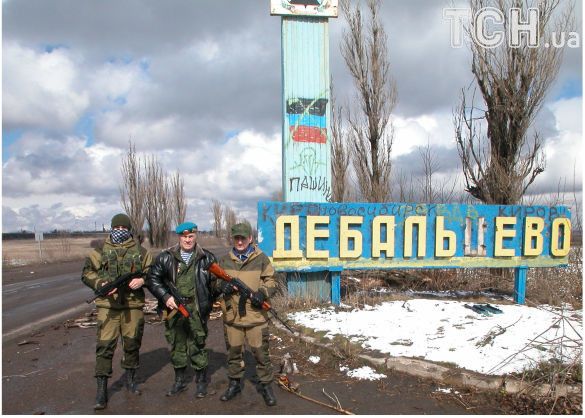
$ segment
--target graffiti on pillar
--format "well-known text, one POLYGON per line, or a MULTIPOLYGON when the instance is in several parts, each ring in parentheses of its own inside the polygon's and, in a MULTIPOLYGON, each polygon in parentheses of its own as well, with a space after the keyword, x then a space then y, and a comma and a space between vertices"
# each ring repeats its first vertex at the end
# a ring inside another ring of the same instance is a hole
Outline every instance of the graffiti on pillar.
POLYGON ((288 192, 318 191, 326 201, 330 201, 331 197, 331 186, 326 176, 320 175, 327 165, 317 159, 317 153, 315 149, 311 147, 306 147, 302 149, 290 170, 288 178, 288 192))
POLYGON ((288 180, 288 192, 292 192, 315 191, 320 192, 326 201, 330 201, 332 196, 331 187, 328 181, 327 177, 321 176, 304 176, 300 177, 296 176, 291 176, 288 180))
POLYGON ((309 147, 305 147, 299 154, 299 157, 291 168, 294 170, 301 169, 305 174, 310 176, 314 176, 322 166, 326 166, 326 164, 317 160, 317 154, 315 149, 309 147))
POLYGON ((328 100, 324 98, 313 99, 301 98, 287 99, 286 110, 288 119, 290 138, 296 142, 303 142, 323 144, 327 142, 327 132, 326 109, 328 100))

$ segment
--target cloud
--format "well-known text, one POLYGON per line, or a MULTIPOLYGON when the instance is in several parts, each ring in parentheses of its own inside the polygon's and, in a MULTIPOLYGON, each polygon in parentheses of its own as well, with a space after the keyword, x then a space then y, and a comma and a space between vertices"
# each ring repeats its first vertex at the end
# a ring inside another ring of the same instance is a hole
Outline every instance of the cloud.
POLYGON ((89 94, 82 84, 78 71, 78 65, 70 52, 64 49, 56 49, 50 52, 38 51, 10 42, 3 46, 3 128, 21 127, 40 128, 46 128, 54 130, 71 128, 87 108, 90 101, 89 94))
MULTIPOLYGON (((121 149, 100 144, 86 146, 85 140, 73 137, 58 139, 28 134, 19 140, 22 149, 5 163, 3 169, 3 194, 5 207, 10 208, 3 217, 4 230, 30 229, 32 224, 52 229, 51 222, 55 223, 55 228, 64 228, 68 221, 71 227, 89 222, 106 223, 113 214, 121 210, 119 188, 121 184, 120 162, 126 155, 121 149)), ((137 157, 143 161, 150 155, 155 155, 168 175, 179 171, 185 183, 185 192, 189 204, 188 215, 206 229, 213 223, 210 208, 212 199, 217 199, 236 210, 239 216, 254 222, 256 201, 269 199, 281 185, 280 135, 266 136, 254 131, 244 131, 221 143, 210 143, 188 150, 169 150, 154 154, 139 152, 137 157)))
POLYGON ((17 153, 3 165, 3 197, 35 196, 52 193, 76 193, 82 196, 91 196, 114 192, 113 184, 103 177, 119 178, 119 171, 112 172, 111 167, 119 167, 121 150, 109 150, 102 145, 87 147, 85 139, 76 137, 59 138, 33 133, 26 133, 18 142, 17 153))
MULTIPOLYGON (((131 139, 141 156, 155 154, 169 173, 179 170, 184 178, 190 217, 204 228, 211 225, 210 199, 217 198, 234 208, 239 215, 254 222, 257 199, 269 199, 281 186, 281 17, 270 16, 268 3, 225 0, 178 0, 170 7, 165 2, 136 0, 87 2, 18 0, 3 2, 3 134, 12 139, 4 143, 3 169, 3 230, 19 229, 22 225, 48 225, 42 218, 65 225, 68 218, 72 229, 81 220, 107 224, 112 214, 119 212, 120 162, 131 139)), ((451 2, 383 0, 380 15, 388 36, 391 72, 398 89, 398 102, 393 118, 396 130, 393 159, 396 168, 417 174, 422 170, 417 148, 429 144, 440 164, 440 176, 454 175, 458 159, 453 137, 452 110, 457 104, 460 91, 472 81, 469 52, 450 47, 449 22, 443 18, 443 8, 452 6, 451 2)), ((559 176, 572 176, 573 157, 561 156, 560 149, 580 156, 581 116, 572 110, 581 105, 581 48, 565 50, 565 59, 558 78, 534 124, 545 141, 548 157, 547 170, 533 185, 535 192, 554 189, 559 176)), ((343 18, 330 19, 330 67, 339 104, 354 103, 354 85, 338 48, 345 25, 343 18)), ((580 20, 582 5, 578 3, 576 17, 580 20)))
POLYGON ((546 156, 546 169, 537 179, 529 191, 532 194, 567 192, 582 190, 583 186, 583 166, 582 162, 583 152, 582 119, 582 101, 581 98, 562 99, 547 106, 554 117, 555 126, 558 134, 547 141, 544 147, 544 152, 546 156))

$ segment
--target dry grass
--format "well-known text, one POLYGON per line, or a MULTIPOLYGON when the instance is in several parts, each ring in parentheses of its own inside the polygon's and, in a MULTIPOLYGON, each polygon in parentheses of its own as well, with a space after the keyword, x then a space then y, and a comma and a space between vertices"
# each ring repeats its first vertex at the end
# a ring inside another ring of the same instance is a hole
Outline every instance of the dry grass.
MULTIPOLYGON (((440 269, 412 270, 376 271, 347 271, 342 274, 342 297, 344 302, 351 305, 367 303, 377 300, 390 290, 394 292, 408 291, 453 292, 466 292, 469 297, 481 297, 486 293, 511 297, 514 291, 514 269, 440 269)), ((559 306, 569 304, 576 309, 581 309, 583 301, 582 247, 573 247, 569 256, 569 265, 565 268, 532 268, 528 270, 526 302, 533 305, 544 304, 559 306)))
POLYGON ((60 237, 46 239, 41 241, 39 250, 39 242, 34 241, 34 239, 12 240, 8 240, 2 241, 2 266, 17 266, 33 264, 41 262, 57 262, 81 259, 86 256, 91 249, 90 245, 92 238, 88 237, 78 237, 58 236, 60 237))
MULTIPOLYGON (((21 266, 39 263, 55 263, 76 260, 81 260, 86 257, 92 248, 95 248, 96 244, 104 241, 106 234, 78 237, 73 237, 67 234, 63 234, 56 237, 45 238, 41 243, 41 254, 39 251, 39 243, 32 239, 15 239, 2 241, 2 266, 21 266)), ((200 234, 199 239, 202 246, 220 246, 224 244, 221 239, 200 234)), ((151 248, 146 240, 143 244, 154 255, 159 253, 161 248, 151 248)), ((170 245, 175 244, 171 240, 170 245)))
POLYGON ((551 268, 533 269, 529 270, 529 274, 527 282, 527 299, 536 303, 545 303, 550 305, 559 306, 567 303, 577 309, 582 309, 583 281, 583 256, 582 247, 573 247, 569 255, 569 265, 565 268, 551 268))

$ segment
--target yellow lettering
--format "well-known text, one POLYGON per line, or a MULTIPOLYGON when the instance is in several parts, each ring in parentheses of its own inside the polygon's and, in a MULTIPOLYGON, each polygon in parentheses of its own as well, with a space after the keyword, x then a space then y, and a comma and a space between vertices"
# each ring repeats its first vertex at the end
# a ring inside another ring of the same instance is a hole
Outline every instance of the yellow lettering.
POLYGON ((329 229, 316 229, 316 225, 320 224, 327 225, 329 224, 329 216, 307 216, 307 235, 306 258, 311 259, 325 258, 326 260, 329 256, 329 250, 315 250, 315 238, 329 238, 329 229))
POLYGON ((273 252, 273 258, 278 259, 297 259, 302 258, 302 252, 299 244, 300 240, 299 235, 299 216, 290 215, 288 216, 281 216, 277 218, 275 230, 276 236, 276 248, 273 252), (290 225, 290 240, 291 246, 290 250, 285 250, 285 226, 290 225))
POLYGON ((417 257, 424 257, 426 254, 426 216, 411 216, 406 218, 405 222, 404 243, 404 257, 412 257, 412 252, 413 236, 412 238, 414 224, 418 224, 418 246, 417 257))
POLYGON ((515 255, 515 250, 512 248, 503 248, 503 242, 504 238, 511 238, 515 237, 516 231, 513 229, 505 229, 505 226, 508 225, 514 226, 516 223, 516 217, 496 217, 495 243, 494 250, 494 257, 509 257, 515 255))
POLYGON ((340 247, 339 258, 359 258, 362 253, 362 235, 360 231, 356 230, 350 230, 348 225, 361 225, 363 222, 363 216, 340 216, 340 233, 339 237, 340 241, 340 247), (349 240, 353 238, 354 242, 354 249, 349 251, 349 240))
POLYGON ((456 249, 456 236, 455 232, 449 230, 445 230, 444 225, 444 216, 436 216, 436 232, 435 253, 436 257, 451 257, 455 255, 456 249), (447 249, 444 248, 444 240, 447 240, 447 249))
POLYGON ((394 257, 394 240, 395 218, 394 216, 376 216, 373 221, 372 230, 372 258, 379 258, 381 255, 381 251, 386 251, 386 258, 394 257), (386 225, 386 242, 381 242, 381 225, 386 225))
POLYGON ((542 233, 544 229, 545 223, 543 218, 537 217, 526 217, 525 224, 524 245, 524 249, 523 254, 526 256, 538 256, 542 254, 543 248, 543 238, 542 233), (532 245, 533 240, 535 241, 535 246, 532 245))
POLYGON ((571 230, 571 223, 570 219, 566 218, 555 218, 552 223, 551 244, 551 252, 553 256, 559 257, 563 257, 568 255, 570 250, 571 230), (562 247, 559 247, 560 227, 563 226, 563 240, 562 247))

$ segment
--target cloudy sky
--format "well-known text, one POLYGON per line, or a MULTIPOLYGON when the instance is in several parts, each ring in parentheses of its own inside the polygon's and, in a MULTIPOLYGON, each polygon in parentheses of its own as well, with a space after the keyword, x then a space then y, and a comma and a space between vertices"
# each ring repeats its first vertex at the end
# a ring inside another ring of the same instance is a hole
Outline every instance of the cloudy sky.
MULTIPOLYGON (((89 229, 109 223, 111 216, 120 211, 120 165, 131 139, 140 155, 156 154, 169 174, 178 169, 184 178, 189 217, 205 229, 212 225, 211 200, 215 198, 234 208, 238 216, 255 222, 257 200, 270 200, 281 186, 281 71, 280 17, 269 15, 269 0, 123 0, 80 1, 76 0, 2 0, 2 228, 4 232, 23 230, 89 229)), ((381 13, 389 39, 391 70, 399 91, 394 118, 396 136, 393 156, 396 168, 415 173, 422 171, 417 147, 431 145, 443 176, 454 178, 458 173, 451 115, 461 89, 472 83, 468 50, 450 47, 450 22, 443 18, 443 11, 452 1, 420 0, 410 1, 384 0, 381 13)), ((578 189, 582 190, 582 50, 579 38, 579 48, 565 48, 563 67, 536 122, 546 140, 547 170, 534 184, 533 193, 557 191, 560 178, 572 189, 575 169, 578 189)), ((353 98, 352 83, 339 51, 339 42, 345 26, 342 18, 329 20, 331 70, 339 102, 353 98)), ((579 36, 581 32, 581 1, 576 8, 579 36)))

